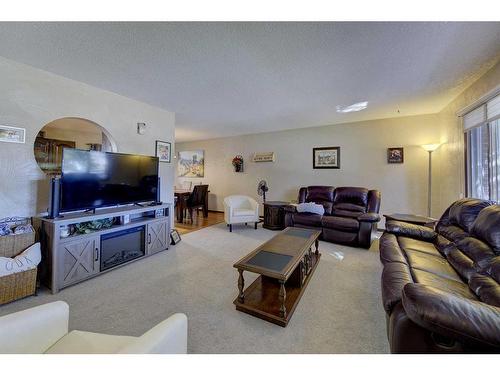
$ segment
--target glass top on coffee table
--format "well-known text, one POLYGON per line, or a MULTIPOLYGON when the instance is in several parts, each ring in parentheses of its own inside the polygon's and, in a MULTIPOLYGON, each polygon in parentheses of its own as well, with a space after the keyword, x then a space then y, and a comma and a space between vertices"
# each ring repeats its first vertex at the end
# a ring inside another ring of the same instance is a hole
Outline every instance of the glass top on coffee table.
POLYGON ((320 231, 300 228, 293 228, 291 227, 284 230, 233 265, 236 268, 249 271, 275 278, 286 280, 300 261, 313 245, 317 244, 318 239, 321 233, 320 231))

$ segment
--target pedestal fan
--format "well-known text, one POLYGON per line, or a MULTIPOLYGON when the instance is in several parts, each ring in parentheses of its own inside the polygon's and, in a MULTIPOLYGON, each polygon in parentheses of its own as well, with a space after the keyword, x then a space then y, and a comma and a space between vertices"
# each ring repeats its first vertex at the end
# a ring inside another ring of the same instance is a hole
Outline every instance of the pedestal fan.
POLYGON ((261 180, 258 184, 257 191, 259 196, 263 196, 263 201, 265 204, 266 200, 266 193, 269 189, 268 188, 267 183, 265 180, 261 180))

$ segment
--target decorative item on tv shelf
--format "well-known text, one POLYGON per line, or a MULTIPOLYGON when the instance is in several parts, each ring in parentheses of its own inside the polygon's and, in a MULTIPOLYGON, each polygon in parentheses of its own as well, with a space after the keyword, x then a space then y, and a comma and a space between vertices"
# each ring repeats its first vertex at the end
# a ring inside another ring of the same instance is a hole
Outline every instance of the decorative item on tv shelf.
POLYGON ((256 162, 274 162, 275 160, 275 156, 274 152, 261 152, 259 153, 255 153, 253 157, 253 161, 256 162))
POLYGON ((156 140, 156 152, 155 156, 157 156, 158 157, 160 162, 164 162, 169 163, 171 162, 171 143, 169 142, 162 141, 156 140))
POLYGON ((86 234, 105 229, 111 228, 115 222, 115 218, 106 218, 102 219, 72 224, 68 225, 68 229, 64 231, 64 235, 67 236, 75 235, 86 234))
POLYGON ((180 151, 178 161, 178 177, 184 177, 191 178, 204 177, 204 150, 197 150, 195 151, 180 151))
POLYGON ((24 128, 12 127, 8 126, 0 125, 0 141, 4 142, 17 143, 25 143, 25 130, 24 128))
POLYGON ((180 235, 176 229, 172 229, 172 230, 170 234, 171 244, 174 245, 181 241, 181 239, 180 235))
POLYGON ((394 148, 388 148, 387 151, 387 162, 391 164, 403 163, 404 161, 404 151, 403 147, 396 147, 394 148))
POLYGON ((317 148, 313 148, 313 169, 340 169, 340 147, 319 147, 317 148))
POLYGON ((236 155, 232 160, 232 164, 234 167, 235 172, 243 172, 243 157, 240 155, 236 155))

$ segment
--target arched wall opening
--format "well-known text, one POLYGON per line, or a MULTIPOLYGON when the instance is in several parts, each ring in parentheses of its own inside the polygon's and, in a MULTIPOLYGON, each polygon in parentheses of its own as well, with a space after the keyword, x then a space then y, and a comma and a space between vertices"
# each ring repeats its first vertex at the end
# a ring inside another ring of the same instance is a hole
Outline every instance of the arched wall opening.
POLYGON ((43 126, 38 133, 34 143, 34 151, 35 159, 39 167, 46 175, 55 176, 61 174, 62 153, 64 148, 74 148, 88 150, 114 152, 118 151, 116 143, 113 138, 105 128, 98 124, 90 120, 76 117, 64 117, 50 122, 43 126))

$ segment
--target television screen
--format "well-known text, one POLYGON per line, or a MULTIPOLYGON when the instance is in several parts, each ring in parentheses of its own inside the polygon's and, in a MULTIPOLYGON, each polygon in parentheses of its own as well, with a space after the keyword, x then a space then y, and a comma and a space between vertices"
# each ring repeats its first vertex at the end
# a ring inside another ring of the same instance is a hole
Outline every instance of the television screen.
POLYGON ((91 151, 66 148, 63 151, 61 186, 60 211, 64 212, 118 205, 151 201, 157 201, 158 177, 158 157, 91 151))

